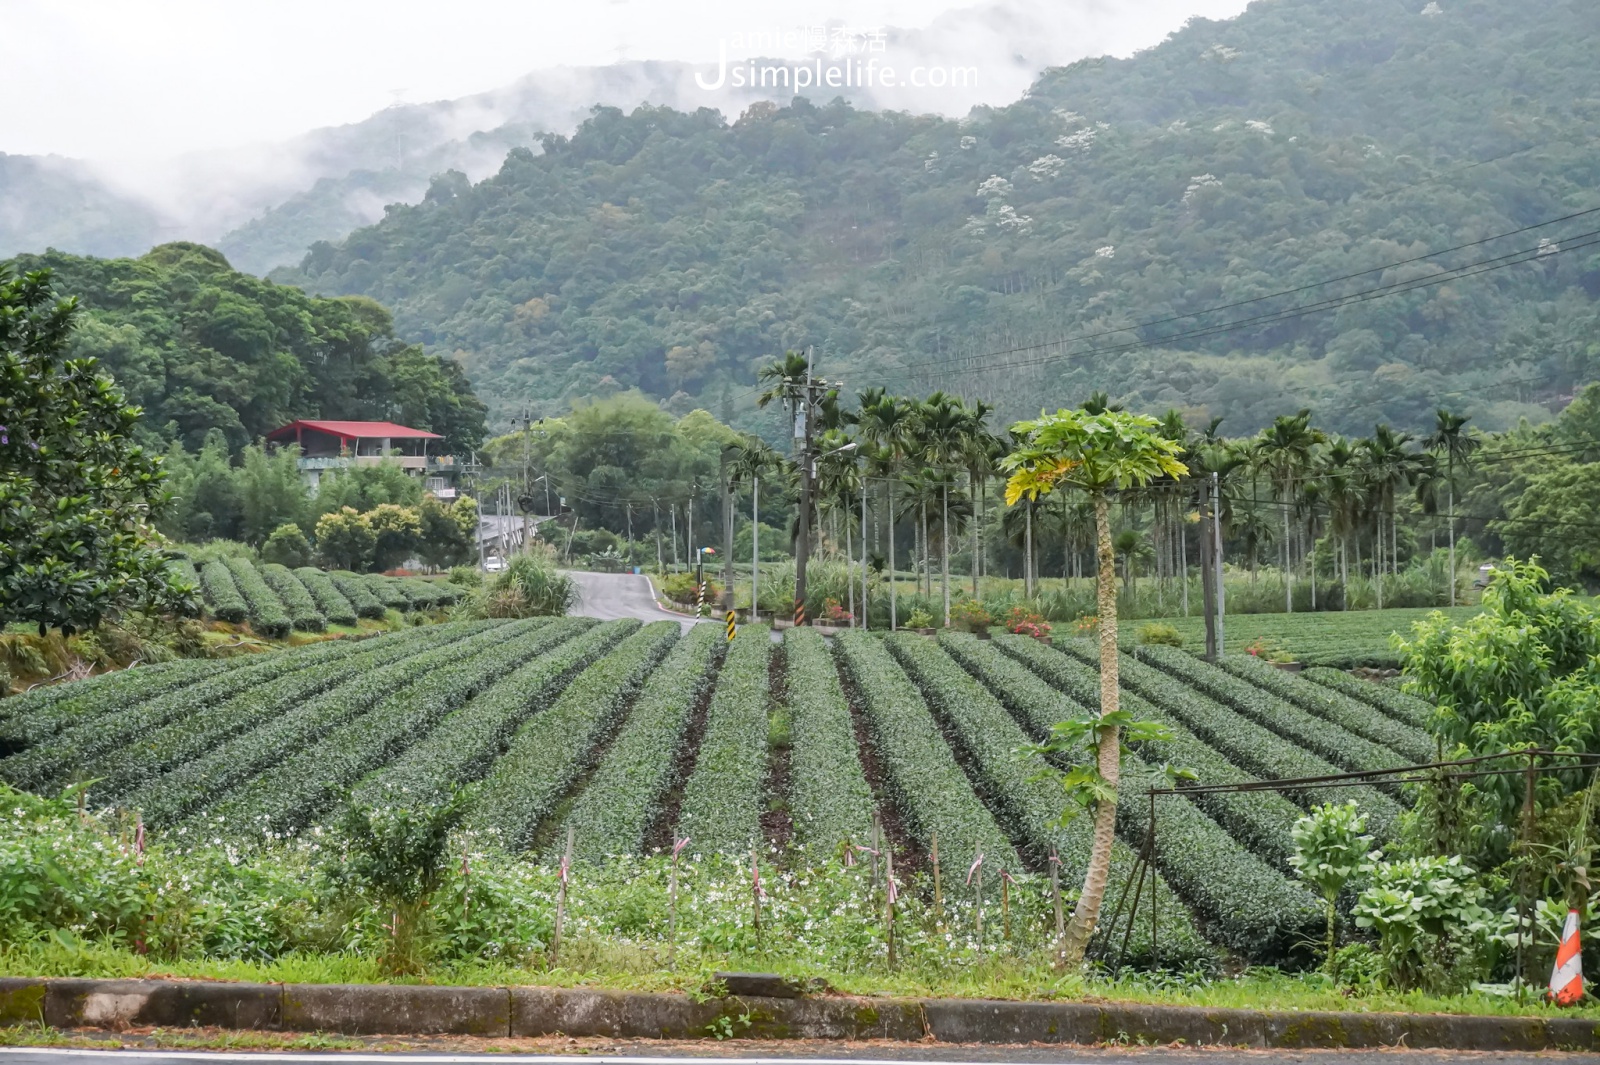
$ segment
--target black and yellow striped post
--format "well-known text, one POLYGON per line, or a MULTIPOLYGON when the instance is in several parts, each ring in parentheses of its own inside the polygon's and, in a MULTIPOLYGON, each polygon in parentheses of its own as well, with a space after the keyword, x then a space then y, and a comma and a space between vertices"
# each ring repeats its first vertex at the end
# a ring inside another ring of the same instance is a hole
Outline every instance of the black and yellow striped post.
POLYGON ((797 600, 794 605, 793 624, 797 627, 801 627, 806 625, 806 616, 805 605, 802 600, 797 600))
POLYGON ((732 610, 727 611, 725 619, 727 640, 731 641, 735 638, 737 630, 736 617, 736 612, 732 610))

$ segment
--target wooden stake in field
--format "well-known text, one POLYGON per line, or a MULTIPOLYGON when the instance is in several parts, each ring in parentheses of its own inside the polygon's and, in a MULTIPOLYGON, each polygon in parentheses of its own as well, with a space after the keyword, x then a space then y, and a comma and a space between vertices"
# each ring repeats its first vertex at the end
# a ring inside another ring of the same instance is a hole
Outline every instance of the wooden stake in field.
POLYGON ((672 854, 669 883, 669 968, 675 967, 679 859, 682 851, 689 841, 688 836, 675 841, 672 854))
POLYGON ((1063 938, 1065 933, 1064 915, 1059 876, 1060 860, 1056 849, 1052 848, 1049 858, 1049 864, 1054 910, 1056 937, 1058 945, 1063 938))
POLYGON ((941 926, 944 916, 938 843, 938 837, 937 832, 931 832, 931 861, 933 873, 934 891, 934 900, 936 920, 941 926))
POLYGON ((764 893, 761 883, 757 850, 752 848, 752 892, 753 914, 753 927, 759 940, 761 930, 761 899, 764 893))
POLYGON ((891 969, 895 968, 897 963, 895 925, 895 909, 898 895, 898 891, 894 876, 892 862, 892 852, 885 851, 885 863, 887 884, 886 891, 886 910, 888 957, 888 964, 891 969))
POLYGON ((976 851, 974 860, 969 868, 966 881, 974 888, 975 924, 975 937, 978 950, 982 950, 983 920, 982 889, 982 867, 984 860, 984 856, 980 851, 976 851))
POLYGON ((550 963, 552 967, 558 964, 570 875, 570 868, 575 844, 575 826, 569 824, 565 850, 559 866, 559 876, 558 901, 550 955, 550 963))
POLYGON ((1009 888, 1013 881, 1008 871, 1001 869, 1002 894, 1003 937, 1008 944, 1011 939, 1011 925, 1009 911, 1009 888))
POLYGON ((881 820, 878 812, 874 811, 872 822, 871 855, 871 882, 874 892, 878 886, 879 858, 880 853, 883 849, 881 820))

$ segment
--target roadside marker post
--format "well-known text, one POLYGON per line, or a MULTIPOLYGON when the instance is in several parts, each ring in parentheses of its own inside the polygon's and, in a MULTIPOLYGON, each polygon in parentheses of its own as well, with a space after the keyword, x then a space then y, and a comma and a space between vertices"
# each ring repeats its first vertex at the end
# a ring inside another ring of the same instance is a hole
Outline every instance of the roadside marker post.
POLYGON ((735 638, 737 630, 736 617, 736 612, 730 609, 726 614, 726 639, 730 642, 735 638))

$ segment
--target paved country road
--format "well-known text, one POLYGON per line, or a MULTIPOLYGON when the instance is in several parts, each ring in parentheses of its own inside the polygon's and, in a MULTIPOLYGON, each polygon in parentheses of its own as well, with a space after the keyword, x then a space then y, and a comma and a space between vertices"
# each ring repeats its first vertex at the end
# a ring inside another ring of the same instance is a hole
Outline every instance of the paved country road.
MULTIPOLYGON (((805 1042, 792 1045, 761 1043, 670 1042, 656 1048, 648 1044, 575 1039, 556 1041, 560 1053, 442 1052, 409 1041, 380 1053, 361 1051, 301 1052, 173 1051, 129 1047, 118 1050, 80 1050, 64 1048, 0 1048, 0 1065, 267 1065, 271 1062, 374 1065, 401 1059, 412 1065, 569 1065, 574 1056, 609 1065, 656 1065, 676 1061, 725 1061, 748 1065, 897 1065, 918 1060, 949 1065, 1274 1065, 1550 1065, 1594 1065, 1600 1056, 1574 1053, 1503 1053, 1385 1050, 1361 1051, 1290 1051, 1160 1048, 1000 1047, 909 1044, 901 1045, 805 1042)), ((474 1050, 495 1042, 471 1039, 474 1050)))
POLYGON ((663 609, 656 604, 649 579, 643 575, 598 573, 585 571, 566 571, 579 589, 580 599, 574 614, 606 620, 621 618, 638 618, 645 621, 679 619, 686 627, 695 623, 693 619, 663 609))

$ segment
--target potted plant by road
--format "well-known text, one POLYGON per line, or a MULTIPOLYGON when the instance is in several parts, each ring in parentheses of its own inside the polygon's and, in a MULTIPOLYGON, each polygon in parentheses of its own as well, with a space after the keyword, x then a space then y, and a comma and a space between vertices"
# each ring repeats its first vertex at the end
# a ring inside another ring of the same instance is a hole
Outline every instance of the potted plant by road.
POLYGON ((1010 608, 1004 623, 1008 631, 1014 634, 1030 636, 1049 646, 1052 642, 1052 625, 1038 612, 1020 606, 1010 608))
POLYGON ((982 640, 990 637, 989 628, 993 623, 993 618, 980 602, 970 599, 961 599, 952 605, 950 611, 951 625, 958 630, 975 634, 982 640))
POLYGON ((1303 668, 1303 663, 1295 660, 1291 654, 1261 636, 1245 647, 1245 652, 1282 670, 1289 672, 1300 672, 1303 668))

